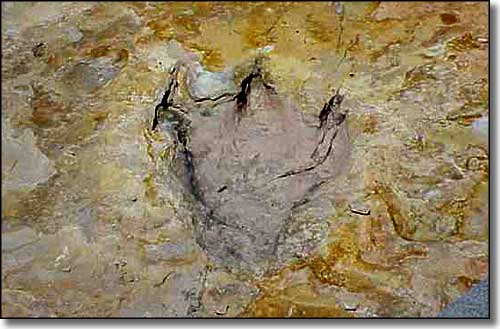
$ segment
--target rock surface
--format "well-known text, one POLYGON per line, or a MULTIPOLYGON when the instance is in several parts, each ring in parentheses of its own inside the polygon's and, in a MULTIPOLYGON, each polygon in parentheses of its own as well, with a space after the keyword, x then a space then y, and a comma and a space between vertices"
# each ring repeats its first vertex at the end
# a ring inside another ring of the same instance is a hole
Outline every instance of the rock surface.
POLYGON ((294 3, 271 2, 119 3, 2 3, 2 316, 11 317, 432 317, 486 276, 488 269, 489 158, 488 131, 488 3, 330 2, 294 3), (337 92, 344 98, 323 127, 321 112, 337 92))

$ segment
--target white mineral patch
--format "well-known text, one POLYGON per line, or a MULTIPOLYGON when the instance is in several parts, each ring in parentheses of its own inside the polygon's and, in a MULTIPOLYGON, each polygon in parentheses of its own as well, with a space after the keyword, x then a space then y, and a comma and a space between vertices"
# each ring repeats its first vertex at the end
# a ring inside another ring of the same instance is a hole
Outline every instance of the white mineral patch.
POLYGON ((205 70, 200 64, 196 63, 193 66, 190 79, 193 82, 189 84, 192 94, 196 97, 211 97, 218 96, 226 92, 234 92, 236 89, 236 85, 234 84, 232 72, 228 70, 223 72, 212 72, 205 70))
POLYGON ((489 121, 488 117, 482 117, 473 122, 472 127, 474 132, 484 136, 488 136, 489 122, 489 121))
POLYGON ((34 135, 32 131, 28 129, 24 130, 19 136, 14 136, 14 131, 6 122, 2 121, 2 157, 1 161, 2 173, 2 187, 5 191, 10 190, 30 190, 40 183, 46 182, 56 171, 50 160, 38 149, 34 135))
POLYGON ((344 13, 344 6, 342 2, 335 2, 334 5, 336 14, 339 15, 343 15, 344 13))
POLYGON ((268 54, 274 50, 274 45, 267 45, 262 48, 261 49, 262 53, 264 54, 268 54))
POLYGON ((445 51, 445 46, 442 44, 437 44, 433 46, 426 49, 425 51, 425 55, 431 57, 435 57, 439 56, 444 55, 445 51))
POLYGON ((155 47, 147 49, 147 64, 149 69, 153 71, 160 72, 169 72, 170 68, 176 63, 180 60, 193 61, 198 60, 198 55, 191 53, 187 52, 177 41, 172 40, 167 43, 160 44, 155 47))
POLYGON ((77 28, 73 26, 71 26, 65 29, 66 34, 66 38, 71 42, 74 43, 80 41, 83 37, 83 33, 77 28))

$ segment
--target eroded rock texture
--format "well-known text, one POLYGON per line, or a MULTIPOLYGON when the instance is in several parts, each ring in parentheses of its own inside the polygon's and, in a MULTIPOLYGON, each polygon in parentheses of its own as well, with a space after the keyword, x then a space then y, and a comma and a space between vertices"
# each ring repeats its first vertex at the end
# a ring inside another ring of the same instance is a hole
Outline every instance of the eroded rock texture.
POLYGON ((488 271, 489 156, 488 133, 488 4, 453 2, 258 2, 24 3, 2 2, 2 315, 8 317, 378 317, 433 316, 484 277, 488 271))

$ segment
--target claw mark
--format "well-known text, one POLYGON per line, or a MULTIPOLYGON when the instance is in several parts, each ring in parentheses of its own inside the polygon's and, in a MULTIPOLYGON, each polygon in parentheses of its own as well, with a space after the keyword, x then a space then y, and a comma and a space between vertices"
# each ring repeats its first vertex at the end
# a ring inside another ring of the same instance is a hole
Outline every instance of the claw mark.
POLYGON ((241 89, 239 93, 235 96, 236 104, 238 113, 241 114, 245 112, 247 108, 248 104, 248 100, 251 90, 251 83, 253 79, 261 75, 258 73, 252 72, 252 73, 243 79, 240 85, 241 89))
POLYGON ((311 158, 314 158, 321 144, 323 143, 327 133, 331 129, 327 128, 328 119, 332 116, 335 126, 339 126, 345 118, 345 114, 337 112, 345 96, 339 94, 340 89, 337 89, 336 93, 324 106, 322 110, 319 115, 320 125, 319 127, 322 131, 322 136, 320 142, 319 142, 311 155, 311 158))
POLYGON ((181 146, 184 157, 188 179, 192 193, 195 197, 199 198, 199 195, 195 180, 193 155, 190 149, 190 142, 189 138, 190 134, 191 120, 187 112, 180 106, 174 103, 173 98, 179 86, 178 77, 179 69, 182 63, 177 63, 171 68, 170 73, 169 85, 163 96, 161 101, 155 108, 154 118, 153 119, 152 130, 154 130, 158 127, 161 112, 165 113, 171 117, 171 122, 174 123, 174 129, 176 133, 177 144, 181 146))
POLYGON ((272 180, 283 178, 314 170, 316 168, 327 160, 333 149, 333 144, 339 130, 340 125, 345 121, 347 114, 338 111, 345 96, 339 93, 340 89, 337 89, 335 94, 324 106, 319 115, 319 119, 320 123, 319 128, 322 132, 320 140, 313 151, 310 157, 316 162, 304 168, 290 170, 276 177, 272 180), (324 142, 327 135, 330 131, 333 131, 332 135, 330 139, 326 153, 318 159, 316 155, 320 147, 324 142))
POLYGON ((161 110, 166 111, 173 105, 173 96, 178 88, 178 84, 177 77, 178 70, 175 66, 170 70, 171 75, 168 87, 163 96, 161 101, 155 108, 154 116, 152 126, 152 130, 155 130, 159 122, 159 116, 161 110))
POLYGON ((259 78, 264 87, 269 90, 273 91, 276 89, 272 85, 266 82, 263 78, 259 59, 256 59, 255 62, 254 67, 251 73, 243 79, 240 85, 240 92, 232 100, 236 100, 236 104, 237 112, 239 115, 237 120, 240 121, 242 115, 245 113, 248 106, 248 102, 251 91, 251 83, 255 78, 259 78))

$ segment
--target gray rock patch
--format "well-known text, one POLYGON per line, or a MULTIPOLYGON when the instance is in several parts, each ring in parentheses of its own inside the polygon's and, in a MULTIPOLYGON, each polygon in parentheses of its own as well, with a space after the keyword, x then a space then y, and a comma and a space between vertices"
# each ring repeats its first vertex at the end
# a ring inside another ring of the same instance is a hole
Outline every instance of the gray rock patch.
POLYGON ((2 241, 1 246, 2 252, 7 252, 12 251, 26 245, 37 241, 38 237, 35 231, 28 227, 24 227, 19 230, 12 232, 2 233, 2 241))
POLYGON ((12 190, 32 190, 37 184, 46 182, 50 177, 56 173, 53 163, 38 149, 33 132, 29 129, 23 130, 19 136, 14 136, 15 132, 5 120, 2 120, 2 187, 5 191, 12 190))

